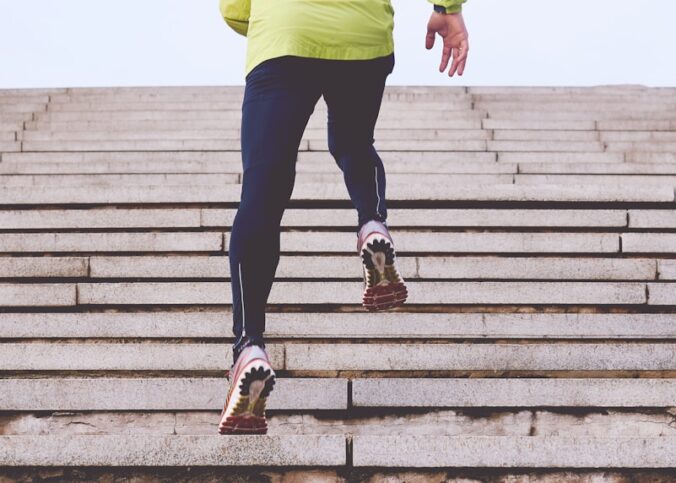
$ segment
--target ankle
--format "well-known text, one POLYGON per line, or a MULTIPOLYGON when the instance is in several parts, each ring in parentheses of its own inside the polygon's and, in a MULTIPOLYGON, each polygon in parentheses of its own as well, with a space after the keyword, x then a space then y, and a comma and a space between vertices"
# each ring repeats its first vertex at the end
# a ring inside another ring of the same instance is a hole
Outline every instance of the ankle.
POLYGON ((241 354, 244 349, 251 346, 256 345, 264 349, 265 348, 265 344, 262 336, 244 336, 239 342, 236 346, 233 346, 233 361, 232 368, 236 364, 237 360, 241 354))

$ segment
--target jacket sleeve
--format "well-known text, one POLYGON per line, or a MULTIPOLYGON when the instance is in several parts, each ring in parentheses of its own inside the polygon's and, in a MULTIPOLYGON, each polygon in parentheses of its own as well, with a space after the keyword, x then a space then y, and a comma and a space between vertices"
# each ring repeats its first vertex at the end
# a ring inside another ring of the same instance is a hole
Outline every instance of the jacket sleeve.
POLYGON ((466 0, 426 0, 432 4, 440 5, 446 8, 446 13, 457 13, 462 11, 462 4, 466 2, 466 0))

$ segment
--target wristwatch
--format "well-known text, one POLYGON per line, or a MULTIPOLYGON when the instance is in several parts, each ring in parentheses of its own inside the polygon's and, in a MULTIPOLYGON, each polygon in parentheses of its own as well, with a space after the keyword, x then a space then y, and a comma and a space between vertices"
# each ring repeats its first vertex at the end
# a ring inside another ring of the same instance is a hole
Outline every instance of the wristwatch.
POLYGON ((438 13, 446 14, 446 8, 443 6, 434 4, 433 6, 433 10, 438 13))

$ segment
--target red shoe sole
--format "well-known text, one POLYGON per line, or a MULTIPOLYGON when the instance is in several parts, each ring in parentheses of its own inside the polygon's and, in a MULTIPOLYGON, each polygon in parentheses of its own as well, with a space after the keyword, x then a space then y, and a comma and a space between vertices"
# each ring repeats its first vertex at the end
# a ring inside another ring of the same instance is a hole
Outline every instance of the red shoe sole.
POLYGON ((219 427, 219 434, 267 434, 267 425, 266 418, 253 416, 231 416, 226 419, 225 425, 219 427))
POLYGON ((370 311, 378 311, 385 310, 397 307, 403 304, 407 298, 407 289, 404 283, 399 282, 368 288, 364 291, 363 298, 363 306, 370 311))

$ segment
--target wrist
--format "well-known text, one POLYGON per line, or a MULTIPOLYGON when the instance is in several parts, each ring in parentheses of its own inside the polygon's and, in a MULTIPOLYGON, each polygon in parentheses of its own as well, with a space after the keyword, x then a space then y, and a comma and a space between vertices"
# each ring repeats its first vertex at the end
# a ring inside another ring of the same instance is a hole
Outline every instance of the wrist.
POLYGON ((433 5, 433 11, 437 13, 444 14, 456 14, 461 12, 462 10, 462 6, 461 4, 451 7, 446 7, 442 5, 434 4, 433 5))

